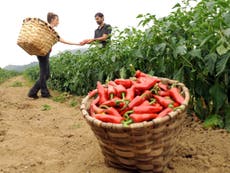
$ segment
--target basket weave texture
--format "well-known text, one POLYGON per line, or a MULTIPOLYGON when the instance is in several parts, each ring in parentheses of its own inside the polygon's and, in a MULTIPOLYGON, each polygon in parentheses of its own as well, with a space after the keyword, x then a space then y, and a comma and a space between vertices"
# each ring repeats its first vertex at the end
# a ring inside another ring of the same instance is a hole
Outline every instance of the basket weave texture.
POLYGON ((177 86, 182 90, 185 100, 183 104, 176 110, 170 113, 166 116, 162 118, 158 118, 148 122, 137 123, 131 124, 127 127, 125 127, 121 124, 106 123, 96 119, 90 116, 88 111, 90 103, 89 97, 87 96, 82 100, 81 109, 83 115, 85 119, 90 126, 95 135, 98 140, 100 147, 105 159, 105 163, 109 166, 126 169, 134 171, 143 172, 155 172, 153 173, 163 172, 169 163, 173 156, 176 150, 176 143, 178 139, 178 135, 181 130, 182 124, 186 115, 186 112, 189 100, 189 92, 183 83, 179 83, 174 80, 170 80, 166 78, 159 78, 165 83, 172 84, 177 83, 177 86))
POLYGON ((50 28, 49 24, 38 18, 28 18, 24 20, 17 40, 17 44, 29 54, 32 55, 44 56, 48 54, 54 44, 59 40, 59 36, 55 30, 51 27, 50 28))

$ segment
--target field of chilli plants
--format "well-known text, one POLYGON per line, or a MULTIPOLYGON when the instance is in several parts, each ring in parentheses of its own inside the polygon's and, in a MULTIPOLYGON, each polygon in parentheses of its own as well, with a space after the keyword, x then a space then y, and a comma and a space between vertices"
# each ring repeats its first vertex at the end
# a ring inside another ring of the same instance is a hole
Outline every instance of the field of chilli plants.
POLYGON ((18 73, 17 72, 5 70, 0 68, 0 84, 6 80, 12 77, 17 75, 18 73))
MULTIPOLYGON (((113 27, 112 39, 111 43, 105 48, 98 48, 96 44, 92 45, 89 49, 84 52, 78 52, 74 53, 67 52, 57 55, 51 59, 51 77, 49 84, 51 88, 72 93, 78 95, 85 95, 91 90, 95 88, 98 80, 102 83, 117 78, 129 78, 133 73, 137 69, 152 75, 171 79, 175 79, 185 84, 189 89, 191 95, 189 111, 193 112, 203 121, 205 127, 225 128, 230 131, 230 68, 230 4, 228 0, 202 0, 194 7, 190 6, 192 0, 183 0, 183 3, 175 5, 172 12, 168 16, 161 18, 157 18, 152 14, 141 14, 136 17, 140 20, 139 25, 148 28, 144 31, 138 28, 127 28, 121 31, 113 27)), ((38 67, 28 69, 25 73, 34 81, 38 76, 38 67)))

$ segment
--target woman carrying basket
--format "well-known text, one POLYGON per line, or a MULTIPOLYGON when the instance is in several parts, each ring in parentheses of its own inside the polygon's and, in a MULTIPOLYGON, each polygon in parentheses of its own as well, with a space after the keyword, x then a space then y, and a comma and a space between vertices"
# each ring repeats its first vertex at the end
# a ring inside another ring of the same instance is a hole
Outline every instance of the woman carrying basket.
MULTIPOLYGON (((43 56, 37 56, 39 62, 40 74, 39 78, 34 85, 30 90, 28 94, 28 97, 36 99, 38 98, 38 96, 37 94, 40 89, 41 91, 41 96, 46 98, 51 97, 50 93, 47 87, 46 81, 48 80, 50 76, 49 59, 50 54, 51 50, 50 50, 47 55, 43 56)), ((47 21, 52 28, 56 27, 59 23, 59 19, 58 15, 50 12, 47 15, 47 21)), ((68 42, 61 38, 59 38, 59 42, 66 44, 73 45, 81 45, 78 43, 68 42)))

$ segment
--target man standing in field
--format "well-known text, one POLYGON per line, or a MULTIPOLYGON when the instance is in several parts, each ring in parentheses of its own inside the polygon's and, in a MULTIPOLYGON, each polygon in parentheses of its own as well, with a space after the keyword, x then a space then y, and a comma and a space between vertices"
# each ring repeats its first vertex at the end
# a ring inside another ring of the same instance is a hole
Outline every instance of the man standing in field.
POLYGON ((102 46, 103 47, 105 47, 109 40, 110 40, 110 36, 112 31, 112 29, 111 25, 105 23, 104 21, 104 17, 103 13, 99 12, 95 14, 95 19, 98 25, 99 25, 98 27, 95 31, 94 37, 93 39, 89 39, 83 40, 80 44, 82 45, 89 44, 95 41, 99 42, 102 46))

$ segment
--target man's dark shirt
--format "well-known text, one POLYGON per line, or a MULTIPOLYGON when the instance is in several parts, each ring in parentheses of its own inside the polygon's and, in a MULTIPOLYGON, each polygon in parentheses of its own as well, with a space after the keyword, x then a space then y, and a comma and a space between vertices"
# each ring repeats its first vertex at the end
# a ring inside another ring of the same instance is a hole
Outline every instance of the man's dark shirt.
POLYGON ((112 31, 111 25, 107 24, 104 24, 102 28, 100 28, 100 25, 95 31, 95 33, 94 38, 98 38, 103 36, 103 34, 107 34, 108 36, 107 40, 105 41, 100 41, 100 42, 103 46, 104 48, 107 42, 110 38, 110 35, 112 31))

